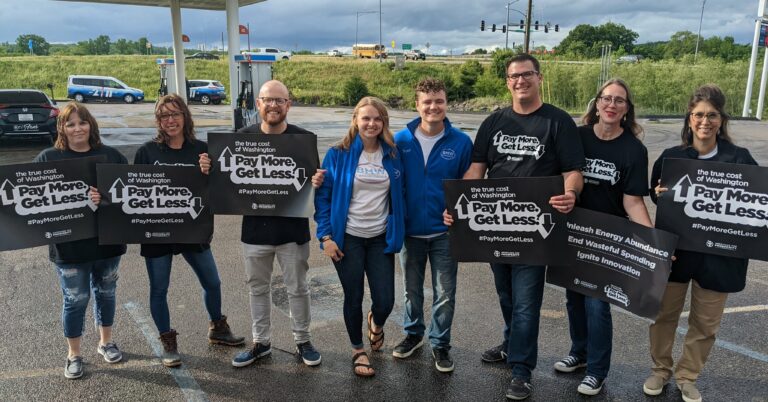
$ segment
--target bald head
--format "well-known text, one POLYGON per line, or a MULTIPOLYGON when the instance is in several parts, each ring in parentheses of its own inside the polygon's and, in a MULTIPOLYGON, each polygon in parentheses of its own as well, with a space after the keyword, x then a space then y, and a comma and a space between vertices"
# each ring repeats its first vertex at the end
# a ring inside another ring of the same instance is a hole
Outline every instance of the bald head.
POLYGON ((289 92, 287 87, 281 82, 277 80, 271 80, 264 83, 261 87, 259 93, 259 97, 280 97, 285 99, 289 99, 289 92))
POLYGON ((287 127, 286 118, 291 103, 289 97, 289 92, 286 86, 282 82, 275 80, 271 80, 264 83, 259 90, 259 96, 257 100, 257 107, 262 120, 261 124, 261 128, 264 133, 271 134, 278 134, 284 132, 287 127))

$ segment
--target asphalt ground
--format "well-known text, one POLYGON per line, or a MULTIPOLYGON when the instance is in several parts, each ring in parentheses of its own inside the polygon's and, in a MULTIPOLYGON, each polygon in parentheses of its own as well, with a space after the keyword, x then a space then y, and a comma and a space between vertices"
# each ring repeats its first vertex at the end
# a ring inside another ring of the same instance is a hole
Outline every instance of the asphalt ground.
MULTIPOLYGON (((503 364, 482 363, 479 354, 501 342, 502 321, 489 266, 484 263, 460 263, 451 352, 457 369, 450 375, 435 371, 428 346, 404 361, 393 358, 390 351, 402 338, 402 273, 396 264, 396 306, 385 327, 386 336, 383 351, 371 354, 376 373, 375 378, 358 378, 352 373, 351 352, 342 317, 342 290, 330 261, 320 253, 316 239, 311 242, 312 340, 324 357, 320 367, 306 367, 295 357, 286 294, 277 265, 273 285, 273 355, 245 368, 235 369, 229 363, 239 349, 207 344, 207 319, 197 279, 182 258, 175 259, 168 298, 184 364, 178 369, 165 369, 156 357, 161 349, 148 307, 148 283, 145 266, 137 245, 130 245, 121 263, 114 337, 124 354, 124 361, 110 366, 95 351, 98 340, 89 309, 83 345, 86 375, 78 380, 66 380, 62 374, 67 350, 60 323, 61 291, 45 247, 0 253, 0 301, 4 343, 0 343, 0 401, 51 400, 231 401, 240 400, 277 401, 321 400, 502 401, 511 373, 503 364)), ((641 389, 651 364, 648 348, 648 321, 614 308, 614 342, 611 372, 601 395, 585 398, 575 391, 584 373, 556 374, 551 365, 567 354, 570 345, 563 289, 547 286, 541 313, 538 366, 534 372, 532 401, 679 401, 681 393, 670 383, 659 397, 645 397, 641 389)), ((697 385, 707 401, 768 401, 768 263, 751 261, 746 289, 729 297, 717 342, 697 385)), ((235 334, 250 337, 250 316, 240 244, 240 216, 217 216, 212 247, 222 281, 223 309, 235 334)), ((124 152, 130 161, 139 145, 153 137, 151 105, 89 105, 101 124, 104 141, 124 152)), ((344 134, 351 118, 350 109, 293 107, 288 120, 318 133, 321 158, 327 148, 344 134)), ((730 127, 738 144, 748 147, 761 165, 768 165, 767 123, 736 120, 730 127)), ((680 119, 643 121, 651 164, 662 150, 679 142, 680 119)), ((28 162, 45 146, 27 141, 0 142, 0 164, 28 162)), ((229 125, 228 106, 193 106, 201 139, 207 130, 229 125)), ((454 124, 473 136, 485 114, 448 114, 454 124)), ((392 111, 392 129, 400 129, 416 114, 410 111, 392 111)), ((688 322, 682 317, 674 351, 677 357, 688 322)), ((427 284, 425 294, 428 301, 432 294, 427 284)))

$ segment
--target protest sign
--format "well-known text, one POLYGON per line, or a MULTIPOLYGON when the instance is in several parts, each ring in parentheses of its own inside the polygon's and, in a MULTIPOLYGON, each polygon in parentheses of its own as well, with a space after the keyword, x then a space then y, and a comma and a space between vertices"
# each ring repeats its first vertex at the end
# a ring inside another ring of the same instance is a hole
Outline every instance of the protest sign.
POLYGON ((310 179, 319 166, 316 136, 305 134, 281 134, 277 135, 210 132, 208 136, 209 144, 209 154, 212 161, 210 187, 212 209, 215 214, 254 215, 296 217, 309 217, 313 210, 313 191, 310 179))
POLYGON ((549 266, 547 270, 547 282, 608 302, 640 316, 655 319, 669 278, 671 263, 677 240, 676 235, 634 223, 625 218, 576 207, 568 216, 567 246, 562 252, 567 255, 568 261, 565 265, 549 266))
POLYGON ((18 249, 91 238, 96 236, 95 211, 98 207, 93 204, 89 196, 90 186, 95 186, 96 180, 95 167, 96 163, 106 161, 104 156, 97 156, 75 159, 0 166, 0 226, 2 230, 0 237, 0 250, 18 249))
POLYGON ((150 165, 101 164, 97 167, 99 188, 103 190, 98 222, 99 244, 152 243, 187 243, 200 244, 210 242, 213 231, 213 218, 208 203, 207 179, 197 167, 150 165))
POLYGON ((768 261, 768 248, 764 247, 768 239, 768 181, 764 180, 768 173, 768 168, 749 165, 682 159, 664 159, 661 186, 669 189, 658 198, 656 227, 680 235, 679 249, 733 257, 758 259, 768 261))
POLYGON ((548 177, 484 179, 478 180, 444 180, 446 204, 454 217, 454 223, 450 228, 451 253, 459 261, 481 261, 497 263, 548 265, 563 262, 563 253, 558 252, 565 243, 565 216, 549 205, 550 196, 563 194, 563 176, 548 177))

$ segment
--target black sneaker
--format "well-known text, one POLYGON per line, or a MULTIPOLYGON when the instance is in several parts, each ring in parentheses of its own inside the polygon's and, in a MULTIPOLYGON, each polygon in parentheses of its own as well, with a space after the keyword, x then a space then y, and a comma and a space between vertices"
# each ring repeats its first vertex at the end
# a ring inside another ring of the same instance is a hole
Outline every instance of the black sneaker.
POLYGON ((435 361, 435 366, 438 371, 445 373, 452 372, 454 369, 454 364, 451 358, 448 350, 444 348, 437 347, 432 349, 432 354, 435 361))
POLYGON ((67 379, 76 379, 82 377, 84 372, 83 368, 83 364, 82 357, 76 356, 71 359, 67 358, 65 367, 64 374, 67 379))
POLYGON ((482 353, 481 359, 486 362, 491 362, 489 363, 496 362, 505 361, 507 357, 507 352, 506 354, 507 347, 507 343, 505 342, 501 344, 482 353))
POLYGON ((310 341, 305 342, 297 344, 296 351, 303 361, 307 366, 318 366, 321 362, 321 355, 313 346, 310 341))
POLYGON ((529 397, 533 391, 533 386, 528 380, 524 380, 519 378, 513 378, 508 387, 505 394, 506 398, 514 400, 523 400, 529 397))
POLYGON ((406 358, 412 355, 416 350, 423 345, 423 337, 418 336, 414 335, 408 334, 394 349, 392 353, 394 357, 401 358, 406 358))
POLYGON ((602 389, 605 379, 599 379, 590 375, 584 377, 581 383, 576 390, 581 394, 586 395, 597 395, 602 389))
POLYGON ((254 343, 252 347, 244 351, 239 353, 233 358, 232 363, 233 367, 243 367, 247 366, 251 364, 256 360, 262 357, 267 356, 271 354, 271 348, 270 344, 254 343))
POLYGON ((586 361, 582 360, 577 357, 569 355, 565 358, 559 361, 554 364, 554 369, 560 372, 566 373, 570 373, 575 371, 580 368, 587 367, 586 361))

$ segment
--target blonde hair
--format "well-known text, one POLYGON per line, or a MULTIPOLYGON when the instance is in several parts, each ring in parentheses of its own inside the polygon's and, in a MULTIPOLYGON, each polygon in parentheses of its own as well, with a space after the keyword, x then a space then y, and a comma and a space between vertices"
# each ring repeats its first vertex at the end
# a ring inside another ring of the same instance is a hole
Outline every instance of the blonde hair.
POLYGON ((360 130, 356 123, 356 119, 361 108, 368 106, 372 106, 378 111, 383 123, 382 133, 380 135, 381 139, 395 151, 394 137, 389 127, 389 118, 386 104, 380 99, 376 97, 368 96, 361 99, 357 104, 354 109, 349 129, 347 133, 339 144, 340 149, 349 150, 352 143, 360 130))
POLYGON ((102 145, 100 138, 98 125, 94 117, 85 106, 77 102, 71 101, 61 108, 57 120, 57 138, 54 144, 54 148, 61 150, 70 150, 68 140, 65 134, 65 125, 73 114, 76 114, 80 119, 89 123, 90 129, 88 142, 92 150, 98 148, 102 145))

